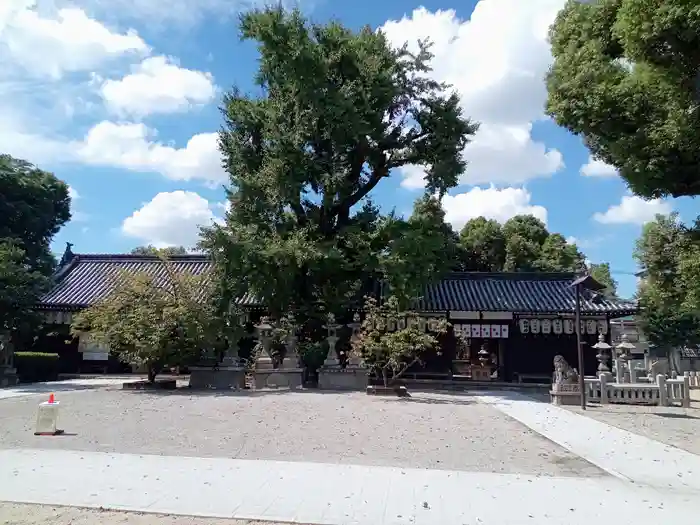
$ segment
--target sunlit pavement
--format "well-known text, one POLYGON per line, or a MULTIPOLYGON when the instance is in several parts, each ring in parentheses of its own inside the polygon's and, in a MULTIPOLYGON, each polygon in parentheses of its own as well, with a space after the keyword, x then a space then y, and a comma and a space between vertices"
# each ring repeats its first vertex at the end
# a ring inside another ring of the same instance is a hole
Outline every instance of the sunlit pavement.
POLYGON ((346 524, 409 524, 460 525, 468 523, 511 525, 533 522, 539 525, 588 524, 600 520, 649 525, 672 519, 696 520, 700 507, 697 495, 640 487, 613 477, 582 479, 328 464, 153 456, 66 451, 0 450, 0 500, 41 504, 63 505, 185 515, 337 525, 346 524))

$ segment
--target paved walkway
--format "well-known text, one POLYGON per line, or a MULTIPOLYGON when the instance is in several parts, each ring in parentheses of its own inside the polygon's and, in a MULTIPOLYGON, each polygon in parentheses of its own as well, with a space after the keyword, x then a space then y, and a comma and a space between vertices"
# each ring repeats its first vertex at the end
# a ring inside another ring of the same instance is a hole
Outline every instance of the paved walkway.
POLYGON ((0 400, 31 395, 47 395, 52 392, 63 392, 89 390, 100 387, 120 385, 129 378, 121 377, 107 377, 103 378, 94 378, 74 379, 61 381, 42 383, 35 383, 6 388, 0 388, 0 400))
POLYGON ((1 450, 0 455, 0 501, 92 507, 186 515, 338 525, 342 524, 383 525, 458 525, 469 524, 520 525, 527 523, 542 525, 588 525, 592 523, 613 522, 649 525, 680 519, 694 524, 700 511, 698 498, 634 486, 616 478, 578 479, 312 463, 302 463, 109 454, 89 452, 30 450, 1 450))
POLYGON ((496 393, 479 397, 480 401, 489 404, 538 433, 619 478, 658 488, 700 492, 700 456, 691 453, 549 404, 536 402, 526 396, 515 393, 496 393))

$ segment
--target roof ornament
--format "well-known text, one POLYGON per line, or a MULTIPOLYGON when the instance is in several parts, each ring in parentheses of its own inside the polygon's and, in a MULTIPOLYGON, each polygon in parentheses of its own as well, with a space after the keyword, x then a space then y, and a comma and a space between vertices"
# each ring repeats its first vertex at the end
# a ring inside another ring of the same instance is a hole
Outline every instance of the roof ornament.
POLYGON ((66 248, 63 254, 59 264, 60 266, 64 266, 64 265, 69 263, 74 258, 74 254, 72 251, 73 244, 69 242, 66 242, 66 248))

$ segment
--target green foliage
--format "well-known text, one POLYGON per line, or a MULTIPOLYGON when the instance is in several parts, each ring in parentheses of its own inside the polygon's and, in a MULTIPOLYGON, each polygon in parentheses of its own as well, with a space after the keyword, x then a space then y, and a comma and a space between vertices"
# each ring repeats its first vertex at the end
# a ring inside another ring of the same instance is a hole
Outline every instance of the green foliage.
POLYGON ((59 371, 59 355, 55 353, 29 352, 14 352, 14 365, 17 371, 18 377, 21 383, 41 382, 57 380, 59 371))
POLYGON ((603 0, 588 2, 570 0, 558 16, 550 34, 554 62, 547 79, 548 93, 547 112, 560 125, 581 136, 596 157, 617 167, 621 175, 636 194, 650 198, 700 194, 700 167, 697 154, 700 148, 700 3, 686 0, 603 0))
POLYGON ((458 262, 458 238, 449 224, 445 222, 445 213, 439 200, 432 196, 426 195, 415 202, 413 213, 408 220, 391 220, 389 231, 387 249, 379 254, 379 267, 392 293, 400 303, 401 308, 408 307, 411 299, 419 295, 425 284, 439 278, 445 273, 453 269, 458 262))
POLYGON ((467 222, 459 234, 459 241, 462 252, 460 256, 464 270, 483 271, 501 271, 505 265, 506 251, 506 239, 501 226, 497 221, 481 217, 477 217, 467 222))
POLYGON ((613 278, 610 271, 610 267, 609 263, 594 264, 594 263, 589 265, 589 274, 598 282, 606 287, 603 292, 606 297, 610 299, 617 299, 617 283, 613 278))
POLYGON ((136 255, 148 255, 168 257, 187 255, 188 253, 187 249, 182 246, 176 246, 163 248, 159 249, 151 245, 139 246, 131 250, 131 254, 136 255))
POLYGON ((642 308, 640 315, 641 327, 651 343, 662 349, 700 344, 700 279, 699 264, 700 248, 699 242, 700 230, 696 227, 688 228, 679 222, 677 213, 666 216, 657 216, 656 220, 645 225, 642 235, 637 242, 635 256, 645 276, 638 290, 639 303, 642 308))
POLYGON ((152 276, 144 273, 132 274, 124 272, 116 277, 113 291, 101 302, 79 313, 74 319, 71 331, 75 336, 87 332, 96 343, 105 345, 124 362, 147 366, 151 381, 163 366, 187 365, 199 359, 202 350, 222 345, 226 339, 236 341, 242 334, 235 311, 228 318, 218 313, 207 276, 195 276, 176 272, 164 258, 163 264, 167 271, 167 278, 152 276))
POLYGON ((48 276, 53 269, 55 262, 50 252, 49 246, 53 237, 70 218, 70 199, 67 185, 58 179, 51 173, 43 171, 24 161, 5 155, 0 155, 0 218, 0 241, 14 243, 24 251, 27 263, 32 270, 38 270, 48 276))
POLYGON ((421 331, 418 325, 419 314, 409 311, 403 311, 400 307, 400 303, 395 297, 391 297, 381 305, 373 298, 366 298, 364 311, 366 316, 363 322, 359 338, 353 342, 352 351, 362 356, 368 368, 382 378, 385 386, 389 386, 389 381, 399 379, 406 370, 415 363, 420 363, 425 354, 439 347, 438 336, 446 333, 449 325, 445 319, 441 319, 437 327, 432 333, 421 331), (388 331, 388 327, 392 325, 396 326, 401 318, 407 322, 405 328, 388 331))
POLYGON ((584 268, 584 257, 575 245, 566 242, 563 236, 557 233, 549 233, 542 221, 530 215, 517 215, 501 225, 496 221, 478 217, 467 222, 461 231, 459 237, 461 268, 466 271, 530 271, 575 272, 584 268))
POLYGON ((0 242, 0 330, 6 330, 12 332, 26 333, 38 323, 39 319, 34 309, 38 300, 48 287, 49 281, 48 277, 38 270, 32 270, 27 267, 27 259, 26 252, 12 241, 8 242, 0 242))
POLYGON ((324 341, 304 341, 297 346, 297 348, 300 358, 302 364, 307 370, 314 371, 318 370, 323 364, 329 350, 327 343, 324 341))
POLYGON ((50 243, 53 237, 70 218, 70 201, 67 185, 50 173, 40 170, 27 162, 0 154, 0 331, 8 331, 14 336, 21 332, 27 333, 39 321, 32 308, 49 286, 49 278, 55 266, 55 261, 50 251, 50 243))
MULTIPOLYGON (((354 32, 334 21, 322 26, 306 21, 299 12, 272 8, 250 12, 241 18, 241 37, 257 42, 260 58, 256 83, 260 87, 259 96, 246 95, 235 89, 225 96, 222 111, 226 122, 220 136, 220 146, 231 185, 228 196, 231 206, 224 224, 204 230, 202 247, 210 253, 216 265, 222 296, 231 300, 247 291, 268 306, 275 318, 292 309, 304 326, 317 310, 337 311, 366 293, 373 279, 407 266, 405 244, 395 242, 397 254, 387 253, 399 234, 426 231, 417 224, 407 224, 394 216, 382 217, 370 200, 371 192, 401 166, 417 164, 427 167, 427 193, 441 195, 455 185, 465 166, 460 153, 477 127, 461 115, 458 96, 442 85, 427 78, 430 46, 422 42, 418 54, 392 49, 383 34, 367 28, 354 32)), ((431 246, 441 245, 432 239, 425 242, 431 246)), ((405 284, 398 287, 412 293, 405 284)))

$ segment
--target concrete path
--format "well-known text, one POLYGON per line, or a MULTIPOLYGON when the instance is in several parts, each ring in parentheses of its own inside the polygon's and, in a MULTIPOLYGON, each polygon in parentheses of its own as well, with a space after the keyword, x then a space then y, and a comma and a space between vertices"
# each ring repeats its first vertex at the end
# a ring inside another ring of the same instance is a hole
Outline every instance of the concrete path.
POLYGON ((308 523, 324 525, 465 525, 520 525, 527 523, 542 525, 585 525, 614 522, 647 525, 675 521, 695 523, 700 512, 700 498, 635 486, 614 477, 590 479, 562 478, 330 464, 128 455, 85 452, 34 450, 0 450, 0 501, 106 508, 170 514, 308 523))
POLYGON ((659 442, 549 404, 538 402, 524 395, 515 393, 494 393, 478 397, 480 402, 488 403, 536 432, 621 479, 625 479, 641 485, 646 485, 662 489, 669 489, 700 493, 700 456, 659 442))
MULTIPOLYGON (((108 386, 115 386, 120 385, 130 379, 123 377, 108 377, 104 378, 93 378, 75 379, 60 381, 40 383, 35 383, 0 389, 0 400, 31 395, 47 395, 52 392, 63 392, 87 390, 108 386)), ((135 377, 130 378, 135 380, 135 377)))

